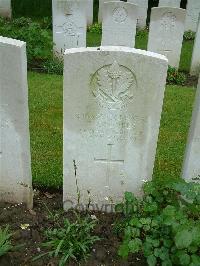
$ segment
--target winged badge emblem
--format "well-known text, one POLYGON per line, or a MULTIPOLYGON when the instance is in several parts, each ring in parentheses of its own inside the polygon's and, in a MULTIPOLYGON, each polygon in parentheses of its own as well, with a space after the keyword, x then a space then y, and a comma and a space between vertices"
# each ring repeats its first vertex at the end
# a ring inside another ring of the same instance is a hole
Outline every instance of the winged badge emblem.
POLYGON ((93 93, 95 97, 100 97, 112 103, 123 101, 126 99, 129 99, 133 98, 133 88, 136 83, 135 77, 133 73, 127 68, 118 64, 116 60, 112 65, 107 65, 100 69, 95 73, 93 85, 93 93))

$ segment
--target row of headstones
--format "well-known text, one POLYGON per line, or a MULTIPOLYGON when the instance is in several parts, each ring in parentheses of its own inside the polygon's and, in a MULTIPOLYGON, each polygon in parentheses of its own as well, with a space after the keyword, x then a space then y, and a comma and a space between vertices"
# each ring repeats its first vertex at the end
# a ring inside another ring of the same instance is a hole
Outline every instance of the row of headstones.
MULTIPOLYGON (((62 55, 67 48, 86 47, 86 39, 87 23, 91 25, 93 18, 93 0, 78 1, 62 0, 52 0, 53 18, 53 27, 54 51, 56 55, 62 55)), ((148 11, 143 8, 147 9, 148 1, 129 0, 130 3, 121 2, 119 1, 104 3, 106 0, 100 1, 99 16, 101 18, 103 12, 103 24, 102 45, 105 46, 109 45, 134 47, 135 41, 137 19, 139 18, 139 24, 142 25, 142 21, 146 21, 146 15, 142 20, 141 15, 148 11), (139 4, 139 6, 132 4, 131 3, 139 4)), ((152 11, 149 37, 147 50, 165 55, 168 58, 170 66, 178 68, 179 64, 185 26, 185 15, 186 17, 186 23, 191 16, 186 15, 185 10, 178 8, 170 8, 164 7, 162 8, 153 8, 152 11)), ((200 66, 200 53, 198 52, 200 48, 200 19, 197 28, 190 73, 193 75, 198 75, 200 66)), ((190 1, 188 3, 188 14, 191 14, 191 10, 195 10, 192 21, 196 21, 196 16, 200 10, 200 1, 190 1)), ((176 1, 169 1, 160 0, 160 6, 169 5, 174 7, 180 6, 180 0, 176 1)), ((4 5, 4 13, 10 14, 8 10, 10 6, 9 0, 0 0, 0 7, 4 5)))
MULTIPOLYGON (((200 1, 196 0, 187 0, 187 9, 186 16, 185 31, 189 31, 190 30, 195 32, 196 31, 198 19, 200 11, 200 1)), ((148 0, 127 0, 127 2, 138 5, 139 8, 138 13, 138 28, 142 28, 146 27, 147 13, 148 9, 148 0)), ((171 7, 180 8, 181 0, 159 0, 159 7, 171 7)), ((99 14, 98 18, 99 22, 102 22, 103 6, 105 2, 107 2, 114 1, 112 0, 99 0, 99 14)), ((114 0, 115 1, 121 1, 119 0, 114 0)))
MULTIPOLYGON (((12 11, 11 0, 0 0, 0 16, 8 18, 11 18, 12 16, 12 11)), ((84 4, 84 8, 86 9, 87 17, 87 24, 90 25, 93 23, 93 0, 77 0, 84 4)), ((61 5, 68 0, 55 0, 55 2, 59 2, 60 4, 61 5)), ((53 5, 54 4, 54 0, 52 0, 53 5)))
MULTIPOLYGON (((168 63, 166 57, 158 54, 131 48, 114 46, 116 47, 86 48, 78 48, 66 50, 64 57, 65 62, 64 75, 64 114, 63 137, 64 141, 63 156, 63 188, 64 208, 76 207, 76 203, 86 207, 90 202, 90 207, 100 210, 110 211, 114 204, 122 198, 125 191, 131 191, 137 195, 141 193, 141 189, 144 182, 151 179, 156 151, 164 94, 168 63)), ((30 209, 33 203, 30 147, 27 72, 26 43, 16 40, 0 37, 0 158, 0 201, 9 202, 26 203, 30 209)), ((195 105, 182 175, 187 181, 200 175, 200 79, 195 105)))
MULTIPOLYGON (((184 33, 186 12, 184 9, 167 7, 152 8, 148 45, 147 50, 165 55, 168 58, 170 66, 178 68, 180 59, 184 33)), ((64 54, 65 49, 81 47, 86 47, 86 35, 87 27, 86 18, 84 10, 85 2, 75 1, 63 1, 53 0, 53 27, 54 51, 57 56, 64 54)), ((130 3, 116 1, 104 3, 103 8, 102 39, 101 46, 121 46, 134 47, 135 45, 136 27, 138 15, 138 6, 130 3)), ((199 21, 196 36, 191 67, 191 75, 198 75, 200 66, 200 53, 198 52, 200 48, 200 19, 199 21)))
MULTIPOLYGON (((186 31, 191 30, 195 32, 197 27, 198 18, 200 11, 200 1, 196 0, 188 0, 187 3, 187 11, 185 29, 186 31)), ((147 13, 148 7, 148 0, 128 0, 126 1, 130 3, 136 4, 139 6, 138 19, 138 27, 143 28, 146 26, 147 13)), ((11 17, 12 12, 11 9, 11 0, 0 0, 0 16, 11 17)), ((92 24, 93 22, 93 0, 81 0, 81 2, 86 2, 87 16, 87 21, 88 25, 92 24)), ((180 7, 180 4, 181 0, 159 0, 159 7, 180 7)), ((99 12, 98 19, 101 24, 102 21, 102 10, 104 2, 108 2, 113 0, 99 0, 99 12)), ((58 1, 62 4, 66 0, 55 0, 58 1)), ((117 1, 121 1, 119 0, 114 0, 117 1)))

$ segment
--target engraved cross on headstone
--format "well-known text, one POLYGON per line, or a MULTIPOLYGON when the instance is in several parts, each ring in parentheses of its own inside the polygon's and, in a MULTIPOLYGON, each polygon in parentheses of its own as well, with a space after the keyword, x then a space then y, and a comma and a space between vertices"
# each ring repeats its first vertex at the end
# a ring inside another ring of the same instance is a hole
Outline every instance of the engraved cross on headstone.
POLYGON ((115 163, 120 164, 124 164, 124 160, 118 159, 112 159, 112 150, 113 144, 107 144, 107 158, 94 158, 94 161, 100 163, 106 163, 107 165, 106 176, 108 184, 109 186, 109 182, 111 171, 111 165, 115 163))

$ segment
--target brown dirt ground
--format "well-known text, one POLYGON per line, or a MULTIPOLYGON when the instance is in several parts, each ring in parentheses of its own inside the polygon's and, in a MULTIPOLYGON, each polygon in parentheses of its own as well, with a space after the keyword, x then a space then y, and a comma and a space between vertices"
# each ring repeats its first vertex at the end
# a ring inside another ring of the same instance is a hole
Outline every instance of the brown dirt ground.
MULTIPOLYGON (((9 225, 11 231, 15 233, 12 238, 12 243, 14 247, 19 246, 15 251, 10 252, 6 255, 0 258, 0 266, 57 266, 59 262, 46 256, 39 260, 33 262, 32 258, 44 252, 41 246, 42 241, 45 239, 43 234, 44 230, 54 225, 53 220, 48 217, 50 212, 55 214, 55 211, 62 210, 62 194, 60 193, 51 194, 47 193, 37 192, 34 199, 34 207, 32 211, 28 210, 22 205, 15 205, 4 203, 0 203, 0 228, 9 225), (29 223, 29 228, 26 230, 21 229, 20 225, 29 223)), ((113 223, 117 220, 117 215, 115 214, 95 213, 98 221, 94 234, 99 236, 102 240, 98 241, 91 250, 91 255, 86 262, 71 262, 66 265, 72 266, 76 265, 93 266, 127 266, 125 265, 143 266, 147 265, 144 258, 139 255, 132 256, 125 262, 118 257, 117 252, 120 242, 120 238, 113 233, 113 223)), ((64 214, 69 220, 73 221, 75 217, 74 213, 70 211, 64 214)), ((84 216, 84 213, 80 214, 84 216)))

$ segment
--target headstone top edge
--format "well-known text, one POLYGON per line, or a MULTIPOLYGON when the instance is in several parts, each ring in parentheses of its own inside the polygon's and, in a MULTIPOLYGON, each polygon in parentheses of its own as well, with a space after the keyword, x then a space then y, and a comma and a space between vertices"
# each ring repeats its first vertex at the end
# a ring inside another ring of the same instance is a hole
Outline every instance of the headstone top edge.
MULTIPOLYGON (((56 2, 54 3, 61 2, 74 2, 74 0, 52 0, 52 2, 56 2)), ((77 2, 87 2, 87 0, 75 0, 77 2)))
POLYGON ((184 13, 182 14, 186 14, 186 10, 185 9, 176 7, 163 6, 161 7, 153 7, 151 10, 155 12, 158 11, 156 12, 163 10, 163 11, 167 10, 172 11, 176 11, 177 12, 178 11, 184 13))
POLYGON ((104 2, 104 5, 109 5, 114 4, 118 6, 119 6, 132 7, 130 6, 135 7, 139 7, 139 5, 138 4, 134 4, 129 2, 117 1, 111 1, 107 2, 104 2))
POLYGON ((98 47, 92 47, 86 48, 80 47, 82 48, 75 48, 67 49, 66 48, 64 56, 71 54, 79 53, 92 52, 96 51, 99 52, 103 51, 108 52, 117 52, 115 51, 130 53, 146 56, 161 60, 162 61, 166 62, 168 65, 168 60, 166 57, 166 56, 156 53, 139 49, 132 48, 128 47, 120 46, 102 46, 98 47))
POLYGON ((26 42, 25 42, 18 40, 14 39, 1 36, 0 37, 0 43, 6 44, 19 47, 22 48, 20 47, 26 46, 26 42))

